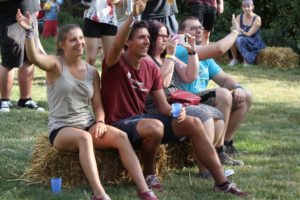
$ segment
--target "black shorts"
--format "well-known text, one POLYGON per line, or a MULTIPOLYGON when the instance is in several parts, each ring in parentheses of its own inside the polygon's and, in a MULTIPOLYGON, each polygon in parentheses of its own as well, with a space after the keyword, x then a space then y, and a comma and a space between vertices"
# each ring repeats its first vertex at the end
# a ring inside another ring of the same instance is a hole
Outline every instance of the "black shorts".
MULTIPOLYGON (((56 137, 60 131, 61 130, 64 128, 68 127, 70 126, 65 126, 61 127, 50 132, 49 137, 49 141, 52 146, 56 137)), ((97 122, 94 122, 94 123, 84 129, 85 131, 89 131, 89 129, 97 122)))
POLYGON ((136 129, 137 123, 142 119, 156 119, 162 122, 164 126, 164 135, 161 143, 163 144, 170 143, 175 143, 181 141, 185 139, 185 137, 177 138, 179 137, 175 136, 172 128, 172 122, 173 118, 171 117, 159 114, 143 114, 139 115, 114 122, 112 125, 121 130, 127 133, 128 137, 130 141, 134 147, 139 147, 141 140, 141 139, 136 129))
MULTIPOLYGON (((22 66, 24 62, 28 62, 25 51, 25 33, 24 29, 19 26, 17 22, 12 24, 1 24, 0 27, 0 47, 2 62, 2 66, 9 68, 20 67, 22 66)), ((35 43, 37 46, 38 33, 37 26, 37 22, 36 18, 32 15, 34 34, 35 43)))
POLYGON ((212 31, 213 29, 216 18, 217 10, 213 7, 206 5, 208 4, 196 3, 189 3, 189 9, 190 15, 197 17, 201 23, 204 27, 204 29, 208 31, 212 31))
POLYGON ((102 36, 115 36, 117 32, 118 29, 117 26, 112 25, 103 23, 99 23, 86 18, 84 19, 83 32, 83 33, 85 37, 99 38, 102 36))

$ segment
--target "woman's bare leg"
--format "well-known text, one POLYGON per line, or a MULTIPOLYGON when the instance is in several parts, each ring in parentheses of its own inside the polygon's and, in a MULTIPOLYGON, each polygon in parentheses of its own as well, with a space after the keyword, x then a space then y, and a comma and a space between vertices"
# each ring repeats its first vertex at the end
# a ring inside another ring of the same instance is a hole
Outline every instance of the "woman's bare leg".
POLYGON ((62 151, 77 152, 79 151, 79 160, 85 175, 91 186, 94 194, 97 197, 101 197, 105 195, 105 191, 100 182, 94 151, 92 135, 90 133, 80 129, 68 127, 61 129, 55 138, 53 146, 58 149, 62 151))

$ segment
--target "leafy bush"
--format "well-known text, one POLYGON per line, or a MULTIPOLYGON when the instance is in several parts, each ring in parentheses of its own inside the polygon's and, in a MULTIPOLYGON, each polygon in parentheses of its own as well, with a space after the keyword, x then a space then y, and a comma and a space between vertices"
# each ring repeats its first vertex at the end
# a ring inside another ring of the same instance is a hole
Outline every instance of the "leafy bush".
POLYGON ((61 12, 59 14, 59 21, 60 25, 69 24, 67 23, 72 23, 79 24, 82 28, 83 24, 83 15, 84 9, 81 5, 80 7, 80 1, 78 0, 65 0, 61 8, 61 12))

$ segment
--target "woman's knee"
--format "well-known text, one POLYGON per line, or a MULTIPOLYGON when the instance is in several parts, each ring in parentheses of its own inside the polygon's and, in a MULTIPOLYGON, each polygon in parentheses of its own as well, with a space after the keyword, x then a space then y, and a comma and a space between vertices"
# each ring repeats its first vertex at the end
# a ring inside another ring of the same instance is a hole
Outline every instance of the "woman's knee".
POLYGON ((83 130, 78 134, 77 140, 78 144, 78 148, 79 147, 82 145, 86 146, 88 145, 92 145, 93 143, 93 139, 91 134, 90 133, 83 130))

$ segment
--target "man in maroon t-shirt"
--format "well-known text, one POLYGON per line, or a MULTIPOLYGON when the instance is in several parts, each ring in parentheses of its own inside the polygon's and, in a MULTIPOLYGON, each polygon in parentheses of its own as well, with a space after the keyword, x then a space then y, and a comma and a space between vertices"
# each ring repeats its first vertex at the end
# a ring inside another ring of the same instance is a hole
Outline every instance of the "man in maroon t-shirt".
POLYGON ((219 191, 226 192, 240 196, 245 196, 248 194, 236 188, 236 186, 228 181, 224 174, 224 170, 219 160, 215 150, 204 131, 203 125, 199 119, 194 117, 186 116, 185 109, 183 108, 178 118, 174 119, 170 116, 171 112, 171 107, 168 103, 162 87, 162 82, 160 72, 153 62, 146 58, 149 45, 149 33, 147 29, 147 24, 143 21, 135 23, 135 16, 139 15, 143 8, 138 9, 134 6, 133 12, 118 32, 110 50, 103 61, 102 78, 101 82, 102 86, 101 90, 103 105, 104 105, 106 122, 113 125, 126 132, 132 144, 140 146, 142 154, 142 160, 144 168, 144 174, 149 188, 163 189, 155 174, 154 166, 155 156, 160 143, 167 143, 180 141, 186 137, 190 138, 194 147, 197 157, 208 169, 214 178, 215 182, 214 190, 219 191), (161 114, 145 114, 144 112, 146 97, 151 93, 158 111, 161 114), (125 45, 126 47, 125 53, 121 54, 122 50, 125 45))

